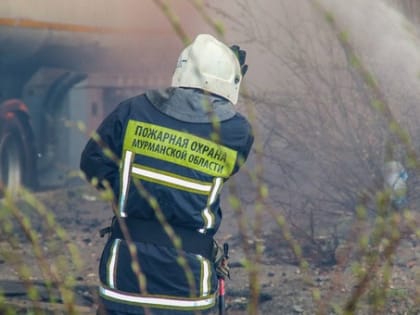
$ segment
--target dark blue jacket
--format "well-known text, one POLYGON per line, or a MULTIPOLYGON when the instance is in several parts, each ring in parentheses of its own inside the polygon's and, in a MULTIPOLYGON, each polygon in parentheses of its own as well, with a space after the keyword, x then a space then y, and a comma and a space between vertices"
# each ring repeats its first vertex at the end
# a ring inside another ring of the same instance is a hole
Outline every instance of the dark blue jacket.
MULTIPOLYGON (((250 124, 243 116, 235 111, 232 104, 221 98, 204 94, 199 90, 176 88, 172 88, 162 91, 151 91, 122 102, 103 122, 82 153, 81 167, 89 180, 96 179, 100 188, 110 185, 115 197, 115 215, 128 221, 140 220, 165 221, 171 226, 180 227, 207 235, 214 235, 220 226, 222 215, 219 196, 224 182, 239 170, 249 154, 253 141, 250 124)), ((112 237, 105 246, 100 264, 101 298, 109 309, 141 313, 142 307, 191 311, 210 308, 214 303, 217 281, 213 268, 213 262, 205 257, 189 252, 184 253, 187 264, 180 263, 179 254, 175 248, 134 241, 135 249, 130 252, 127 240, 112 237), (189 279, 188 274, 194 275, 189 279)))

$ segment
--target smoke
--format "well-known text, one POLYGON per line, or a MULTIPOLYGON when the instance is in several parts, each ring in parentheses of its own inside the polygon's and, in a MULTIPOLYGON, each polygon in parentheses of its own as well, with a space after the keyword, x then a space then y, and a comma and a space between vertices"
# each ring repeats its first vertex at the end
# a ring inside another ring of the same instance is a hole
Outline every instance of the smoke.
POLYGON ((146 77, 153 78, 155 82, 159 84, 163 82, 169 83, 179 55, 184 46, 183 42, 167 14, 173 18, 191 40, 200 33, 209 31, 206 23, 194 7, 187 1, 180 0, 170 1, 167 8, 168 12, 164 12, 153 0, 142 1, 130 0, 132 4, 128 5, 124 2, 116 1, 106 6, 108 10, 118 9, 117 12, 109 12, 112 19, 108 24, 118 26, 129 31, 116 38, 116 44, 109 51, 109 58, 118 72, 124 71, 134 73, 149 81, 146 77))
POLYGON ((379 0, 355 0, 351 1, 321 0, 320 2, 331 12, 342 30, 346 32, 365 66, 371 71, 387 98, 395 115, 404 128, 408 129, 414 137, 417 133, 417 122, 420 112, 419 76, 420 72, 420 43, 416 26, 412 23, 399 11, 386 2, 379 0))

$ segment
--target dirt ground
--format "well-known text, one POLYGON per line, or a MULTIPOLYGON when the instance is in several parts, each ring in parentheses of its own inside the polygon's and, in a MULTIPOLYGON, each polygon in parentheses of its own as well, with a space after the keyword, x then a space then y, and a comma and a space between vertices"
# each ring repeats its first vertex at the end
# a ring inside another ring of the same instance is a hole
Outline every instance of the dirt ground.
MULTIPOLYGON (((103 201, 95 191, 89 187, 80 187, 38 193, 34 196, 45 205, 46 213, 54 213, 54 218, 28 205, 29 199, 19 207, 19 211, 30 217, 31 230, 36 232, 32 234, 17 227, 8 229, 4 220, 3 229, 13 232, 0 234, 0 289, 4 294, 4 301, 0 299, 0 303, 17 310, 19 314, 34 314, 26 310, 32 305, 28 298, 33 297, 36 306, 49 310, 48 314, 66 314, 62 299, 55 289, 49 287, 45 279, 69 275, 73 275, 73 281, 71 285, 74 289, 76 302, 76 311, 81 314, 94 314, 96 305, 97 266, 101 250, 105 240, 99 236, 98 230, 108 225, 111 215, 111 211, 107 203, 103 201), (28 294, 28 288, 35 288, 38 293, 34 295, 28 294), (37 252, 27 237, 34 239, 32 243, 39 244, 37 252), (71 252, 71 245, 75 245, 78 255, 71 252), (21 281, 24 276, 27 280, 21 281)), ((277 314, 340 314, 339 308, 344 306, 355 289, 356 279, 352 268, 355 257, 339 258, 339 251, 332 253, 331 260, 321 261, 313 258, 307 270, 302 270, 293 261, 290 250, 277 229, 265 231, 263 239, 264 249, 258 271, 258 279, 260 287, 259 302, 259 312, 264 315, 277 314), (336 257, 340 263, 333 263, 336 257)), ((353 314, 420 314, 420 255, 418 238, 414 235, 409 235, 400 242, 396 253, 393 266, 390 272, 388 298, 382 309, 374 311, 369 296, 363 298, 363 306, 357 309, 353 314)), ((234 215, 227 213, 224 217, 224 222, 218 236, 219 240, 229 239, 230 249, 231 280, 227 280, 227 314, 236 315, 249 314, 247 306, 250 299, 249 270, 244 263, 245 258, 237 228, 237 223, 234 215)))

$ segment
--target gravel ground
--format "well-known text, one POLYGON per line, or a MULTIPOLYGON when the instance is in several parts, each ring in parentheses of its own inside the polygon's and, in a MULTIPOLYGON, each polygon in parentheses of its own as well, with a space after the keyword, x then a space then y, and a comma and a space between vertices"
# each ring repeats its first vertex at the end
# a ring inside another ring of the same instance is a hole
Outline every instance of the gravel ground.
MULTIPOLYGON (((32 305, 29 301, 28 287, 36 288, 38 295, 33 298, 39 308, 50 310, 50 314, 66 314, 60 294, 45 279, 61 278, 66 275, 72 275, 78 314, 94 314, 96 305, 97 267, 100 253, 105 240, 99 236, 98 230, 110 223, 111 211, 107 203, 102 201, 94 189, 82 186, 73 188, 37 193, 36 198, 44 204, 48 214, 53 212, 54 216, 46 215, 25 203, 19 203, 19 210, 30 218, 31 230, 36 232, 29 234, 16 225, 8 229, 7 224, 3 224, 4 231, 0 236, 0 288, 4 293, 6 305, 22 310, 21 314, 33 314, 26 311, 32 305), (77 254, 72 253, 72 246, 75 246, 77 254), (32 238, 33 242, 28 242, 28 236, 32 238)), ((347 255, 350 251, 346 249, 345 255, 339 256, 339 250, 333 253, 336 263, 322 261, 312 254, 306 257, 310 267, 304 271, 295 264, 289 248, 277 229, 267 229, 262 240, 264 249, 258 265, 252 264, 247 266, 234 215, 227 213, 218 236, 219 241, 228 239, 230 244, 231 280, 226 281, 228 314, 249 314, 248 304, 251 298, 250 287, 250 267, 258 266, 256 270, 260 291, 258 297, 260 314, 317 314, 316 310, 323 310, 320 314, 339 314, 337 307, 343 306, 357 287, 356 279, 352 267, 357 259, 355 254, 347 255)), ((393 266, 389 276, 388 297, 382 309, 373 312, 371 298, 364 297, 362 305, 353 314, 420 314, 420 255, 418 239, 415 235, 409 234, 400 243, 395 255, 393 266)))

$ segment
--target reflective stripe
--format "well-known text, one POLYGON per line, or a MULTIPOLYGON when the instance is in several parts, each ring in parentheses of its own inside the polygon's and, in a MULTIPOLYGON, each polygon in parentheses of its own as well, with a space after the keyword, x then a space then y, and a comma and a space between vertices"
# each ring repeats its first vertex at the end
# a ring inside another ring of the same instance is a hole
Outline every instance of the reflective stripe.
POLYGON ((125 210, 124 210, 128 192, 130 180, 130 168, 132 161, 134 157, 133 152, 129 151, 125 151, 125 154, 123 163, 122 167, 121 184, 121 188, 119 204, 119 208, 120 216, 122 217, 126 217, 126 215, 125 210))
POLYGON ((147 305, 157 307, 167 307, 169 306, 174 309, 203 309, 211 307, 215 304, 215 295, 211 295, 210 297, 193 299, 164 297, 148 295, 149 296, 144 296, 137 294, 130 294, 115 290, 99 286, 99 291, 101 296, 113 300, 117 300, 123 302, 127 302, 131 304, 136 304, 145 306, 147 305))
POLYGON ((132 173, 138 175, 144 178, 154 179, 158 181, 163 183, 167 183, 183 188, 191 190, 195 190, 199 192, 209 193, 212 188, 212 184, 206 183, 204 182, 200 183, 196 181, 191 181, 184 177, 184 178, 172 176, 169 175, 169 173, 163 173, 149 168, 147 169, 142 167, 138 165, 132 167, 132 173))
POLYGON ((119 246, 120 245, 120 241, 119 239, 115 239, 111 249, 111 255, 107 266, 108 270, 107 271, 108 283, 111 288, 115 288, 115 284, 116 274, 115 272, 119 246))
POLYGON ((199 255, 196 257, 200 260, 201 264, 201 273, 202 277, 201 282, 201 292, 202 296, 205 296, 209 295, 211 286, 210 283, 210 274, 211 274, 209 262, 208 260, 199 255))
POLYGON ((208 202, 208 204, 209 206, 213 204, 216 200, 219 193, 223 184, 223 179, 219 177, 214 179, 214 183, 212 189, 208 202))
POLYGON ((202 214, 205 222, 205 229, 211 229, 214 223, 212 212, 211 214, 209 207, 207 207, 203 210, 202 214))
POLYGON ((205 229, 209 229, 214 227, 215 222, 214 217, 210 209, 211 205, 216 201, 217 197, 219 194, 223 184, 223 179, 219 177, 214 179, 214 181, 207 203, 206 208, 202 211, 202 215, 204 219, 205 223, 205 229))

